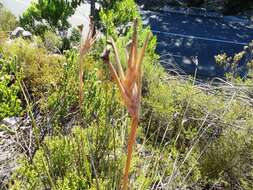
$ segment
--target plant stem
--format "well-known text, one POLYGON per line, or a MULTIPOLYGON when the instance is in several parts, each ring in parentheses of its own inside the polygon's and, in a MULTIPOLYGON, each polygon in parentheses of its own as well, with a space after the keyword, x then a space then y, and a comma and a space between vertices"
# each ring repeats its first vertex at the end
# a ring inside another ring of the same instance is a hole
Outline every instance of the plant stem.
POLYGON ((136 133, 138 125, 138 117, 133 117, 135 118, 132 118, 131 124, 131 128, 130 135, 128 140, 127 153, 127 159, 125 167, 125 171, 123 179, 123 190, 127 190, 128 182, 128 176, 130 168, 132 155, 133 150, 133 146, 135 143, 136 137, 136 133))
POLYGON ((84 70, 83 65, 83 59, 82 55, 80 55, 79 66, 79 102, 80 116, 81 119, 82 110, 83 100, 83 75, 84 71, 82 70, 84 70))

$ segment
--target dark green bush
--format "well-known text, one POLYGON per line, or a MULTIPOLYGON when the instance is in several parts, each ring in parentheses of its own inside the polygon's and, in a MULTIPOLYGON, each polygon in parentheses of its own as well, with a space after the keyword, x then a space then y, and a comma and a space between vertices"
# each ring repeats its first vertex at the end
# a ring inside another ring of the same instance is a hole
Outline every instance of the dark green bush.
POLYGON ((71 33, 71 35, 69 39, 73 47, 74 46, 79 46, 81 38, 81 34, 79 29, 76 28, 72 28, 71 33))

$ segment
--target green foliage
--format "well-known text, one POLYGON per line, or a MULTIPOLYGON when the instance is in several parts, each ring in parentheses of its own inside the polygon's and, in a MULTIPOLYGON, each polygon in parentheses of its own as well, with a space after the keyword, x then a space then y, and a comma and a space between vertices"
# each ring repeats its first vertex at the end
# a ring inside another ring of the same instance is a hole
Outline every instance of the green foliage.
POLYGON ((64 29, 69 28, 70 25, 67 20, 69 16, 73 15, 75 11, 75 9, 84 1, 80 0, 74 0, 70 1, 64 0, 40 0, 37 2, 32 2, 30 6, 23 14, 20 19, 20 24, 26 29, 38 35, 43 35, 46 30, 49 29, 56 31, 64 29))
MULTIPOLYGON (((10 189, 41 189, 45 188, 60 189, 94 189, 98 186, 102 189, 110 189, 113 187, 119 187, 121 176, 121 169, 123 166, 124 155, 122 149, 122 142, 124 131, 124 120, 121 121, 111 122, 111 113, 115 114, 113 100, 114 102, 114 96, 108 93, 94 94, 97 87, 93 87, 85 94, 95 95, 95 100, 88 105, 91 112, 86 118, 85 129, 75 127, 71 133, 66 136, 60 135, 61 132, 52 137, 47 137, 42 145, 35 155, 31 164, 24 158, 20 167, 13 176, 14 183, 10 189), (88 120, 88 117, 92 116, 94 114, 93 120, 88 120), (108 100, 108 102, 99 102, 102 100, 108 100), (94 106, 101 108, 96 110, 94 106), (104 99, 107 95, 109 99, 104 99)), ((99 85, 99 84, 88 84, 92 86, 99 85)))
MULTIPOLYGON (((54 33, 46 32, 48 42, 30 42, 19 39, 9 44, 3 41, 0 51, 3 55, 2 61, 4 66, 0 73, 4 73, 0 80, 1 90, 5 89, 4 104, 15 105, 7 116, 20 113, 17 104, 10 102, 14 100, 19 102, 17 97, 19 89, 16 83, 12 84, 11 88, 7 87, 11 77, 9 66, 15 63, 15 72, 23 77, 33 102, 40 102, 39 111, 43 118, 50 121, 50 129, 47 125, 40 124, 41 129, 49 132, 38 148, 32 160, 28 160, 24 155, 19 167, 14 173, 10 181, 10 189, 96 189, 119 189, 126 155, 126 146, 129 129, 129 118, 120 101, 118 92, 109 76, 107 66, 102 63, 99 57, 105 45, 106 38, 100 39, 83 61, 84 69, 83 79, 84 83, 83 91, 84 99, 81 112, 78 106, 79 56, 77 50, 65 51, 63 55, 54 55, 47 51, 44 46, 49 50, 53 50, 58 44, 59 39, 54 33), (6 101, 10 97, 15 97, 6 101)), ((208 185, 225 184, 226 188, 234 189, 238 187, 248 190, 252 189, 252 127, 253 110, 250 104, 250 96, 241 95, 240 89, 235 89, 239 95, 228 92, 221 87, 197 86, 189 79, 182 80, 174 76, 168 75, 159 63, 159 56, 155 54, 156 36, 151 37, 143 64, 142 108, 140 115, 141 121, 129 176, 131 189, 202 189, 208 185)), ((103 7, 100 13, 102 23, 108 35, 112 35, 116 41, 121 61, 126 67, 126 45, 129 41, 132 33, 132 29, 121 32, 120 26, 125 26, 135 17, 140 17, 133 1, 116 1, 99 1, 103 7)), ((231 78, 237 77, 238 62, 249 54, 243 53, 230 58, 225 55, 216 56, 217 62, 232 73, 231 78)), ((144 40, 150 28, 144 28, 140 20, 139 25, 139 49, 143 46, 144 40)), ((70 39, 77 44, 80 37, 77 29, 70 39)), ((247 65, 250 77, 252 62, 248 61, 247 65)), ((248 81, 241 80, 241 84, 253 84, 248 81)))
POLYGON ((238 79, 251 79, 253 76, 253 63, 252 59, 253 55, 253 44, 252 42, 247 46, 245 46, 244 50, 230 57, 226 54, 222 54, 215 56, 216 63, 224 69, 226 78, 230 81, 235 81, 238 79))
POLYGON ((43 38, 44 40, 44 45, 47 50, 53 52, 59 52, 62 46, 62 40, 57 34, 53 32, 48 30, 49 31, 46 31, 43 38))
POLYGON ((44 145, 36 153, 33 159, 33 165, 24 159, 22 165, 16 172, 16 180, 14 184, 10 189, 41 189, 50 187, 53 189, 71 189, 75 190, 80 189, 86 189, 90 186, 92 171, 91 166, 88 160, 88 145, 86 141, 85 131, 80 129, 76 129, 74 133, 68 137, 60 136, 45 139, 44 145))
POLYGON ((59 82, 60 77, 61 79, 63 69, 64 57, 60 55, 49 55, 45 49, 36 47, 36 45, 22 39, 18 39, 9 44, 6 43, 4 44, 2 53, 4 57, 15 60, 15 63, 17 68, 17 72, 22 73, 24 81, 26 85, 28 90, 33 97, 38 100, 38 99, 43 97, 47 98, 47 93, 55 87, 59 82))
POLYGON ((15 16, 8 10, 5 7, 1 6, 0 7, 0 31, 6 31, 8 32, 13 30, 17 25, 17 21, 15 16))
POLYGON ((253 169, 251 161, 253 153, 252 138, 248 133, 228 132, 230 133, 225 133, 223 137, 218 140, 213 142, 209 147, 203 158, 201 159, 200 164, 201 171, 203 176, 208 179, 218 180, 218 182, 225 182, 229 189, 236 189, 240 188, 245 189, 252 189, 252 185, 253 183, 252 179, 253 169))
POLYGON ((135 0, 124 0, 120 1, 115 1, 114 3, 110 2, 111 3, 105 2, 105 5, 102 5, 102 9, 100 10, 99 14, 101 21, 102 29, 107 32, 105 33, 110 36, 115 37, 122 35, 125 35, 129 29, 130 28, 126 28, 129 23, 133 21, 133 19, 137 17, 140 18, 139 14, 137 10, 137 7, 134 1, 135 0))
MULTIPOLYGON (((19 115, 22 109, 21 104, 21 100, 19 99, 20 89, 19 85, 15 78, 14 72, 14 68, 15 62, 13 59, 8 59, 10 58, 2 57, 4 58, 0 58, 0 120, 1 120, 6 117, 15 116, 19 115)), ((1 56, 1 51, 0 54, 1 56)))
POLYGON ((73 47, 74 46, 78 46, 80 44, 81 36, 80 30, 77 28, 72 28, 71 33, 71 35, 69 39, 73 47))

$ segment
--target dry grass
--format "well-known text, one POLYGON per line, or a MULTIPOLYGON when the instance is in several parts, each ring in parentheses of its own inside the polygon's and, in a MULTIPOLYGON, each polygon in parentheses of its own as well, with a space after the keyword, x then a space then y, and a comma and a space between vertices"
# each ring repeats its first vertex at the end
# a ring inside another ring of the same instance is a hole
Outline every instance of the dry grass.
POLYGON ((115 67, 111 62, 109 56, 110 50, 108 49, 105 50, 103 57, 105 63, 108 64, 110 72, 120 91, 121 96, 124 103, 131 117, 131 129, 127 147, 127 160, 125 166, 125 170, 123 180, 123 190, 127 189, 128 185, 128 178, 132 155, 133 149, 133 145, 135 144, 136 136, 136 131, 138 126, 139 118, 139 113, 141 98, 141 94, 142 72, 141 65, 150 35, 149 33, 147 36, 145 42, 140 52, 138 52, 137 25, 137 19, 135 19, 133 27, 134 30, 131 43, 129 53, 129 57, 127 54, 127 63, 128 63, 126 71, 124 72, 120 61, 118 52, 114 41, 111 38, 110 43, 113 49, 115 60, 115 67))

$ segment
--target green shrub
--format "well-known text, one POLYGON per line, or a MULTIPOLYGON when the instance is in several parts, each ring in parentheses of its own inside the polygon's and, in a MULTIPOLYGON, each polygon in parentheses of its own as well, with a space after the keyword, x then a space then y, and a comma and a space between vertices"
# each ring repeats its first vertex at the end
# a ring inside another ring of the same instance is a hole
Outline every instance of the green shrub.
POLYGON ((51 31, 46 31, 43 38, 44 40, 44 45, 47 50, 53 52, 58 52, 59 54, 60 48, 61 50, 63 44, 62 43, 62 39, 55 33, 51 31))
POLYGON ((253 153, 252 138, 252 134, 244 133, 244 134, 236 132, 229 132, 224 134, 224 136, 216 141, 212 142, 207 151, 204 155, 200 162, 200 166, 203 177, 211 181, 211 180, 225 183, 229 189, 240 189, 238 188, 247 189, 252 189, 253 182, 252 178, 253 170, 252 164, 251 162, 253 153))
POLYGON ((33 159, 33 164, 29 163, 25 158, 22 162, 22 166, 16 172, 16 176, 14 184, 10 189, 42 189, 51 187, 53 189, 87 189, 89 185, 91 176, 91 167, 88 161, 89 157, 87 156, 88 152, 87 153, 88 146, 85 142, 84 131, 79 129, 74 132, 70 137, 57 136, 52 138, 49 137, 45 139, 44 148, 42 146, 37 152, 33 159), (80 143, 82 145, 80 148, 80 143))
MULTIPOLYGON (((14 73, 14 69, 15 61, 11 59, 4 57, 0 59, 0 122, 3 118, 13 116, 18 116, 21 112, 22 110, 20 96, 19 98, 20 92, 20 88, 19 84, 16 79, 14 73)), ((1 56, 1 51, 0 54, 1 56)))
POLYGON ((3 50, 2 52, 3 56, 11 59, 15 59, 17 67, 17 72, 23 73, 25 83, 29 91, 33 97, 37 100, 42 97, 46 97, 48 92, 61 81, 58 80, 61 78, 63 70, 63 64, 65 60, 63 56, 59 55, 49 55, 45 49, 36 47, 36 45, 22 39, 18 39, 9 44, 5 43, 3 46, 3 50))
POLYGON ((130 28, 126 28, 129 23, 133 21, 136 17, 140 18, 140 16, 137 10, 137 7, 134 1, 135 0, 124 0, 120 1, 116 1, 115 3, 111 3, 111 6, 107 9, 106 6, 102 6, 102 8, 99 13, 99 14, 101 21, 102 29, 107 32, 106 33, 106 34, 115 38, 116 37, 122 35, 126 35, 129 29, 130 28))
POLYGON ((49 0, 43 0, 45 1, 32 2, 28 8, 23 14, 20 18, 20 22, 21 26, 37 35, 41 36, 48 30, 58 31, 63 29, 65 30, 70 27, 70 25, 67 19, 72 15, 75 13, 75 9, 83 2, 81 1, 73 0, 69 1, 49 0))
POLYGON ((77 28, 72 28, 71 33, 71 35, 69 39, 70 39, 72 46, 79 46, 81 38, 81 34, 79 29, 77 28))
POLYGON ((244 50, 230 57, 226 54, 222 54, 215 56, 216 63, 224 69, 226 78, 228 81, 235 82, 235 83, 239 82, 241 83, 247 79, 251 79, 253 76, 253 62, 252 60, 253 44, 252 42, 248 44, 250 45, 244 47, 244 50))
POLYGON ((13 177, 14 182, 9 189, 43 189, 47 188, 58 189, 71 189, 75 190, 82 189, 94 189, 98 186, 102 189, 110 189, 113 187, 118 187, 120 182, 121 170, 123 165, 122 156, 122 152, 120 144, 119 133, 109 125, 90 126, 90 128, 82 129, 78 127, 74 128, 72 133, 67 136, 58 135, 53 137, 47 137, 41 148, 36 153, 31 164, 25 159, 22 160, 21 165, 13 177))

